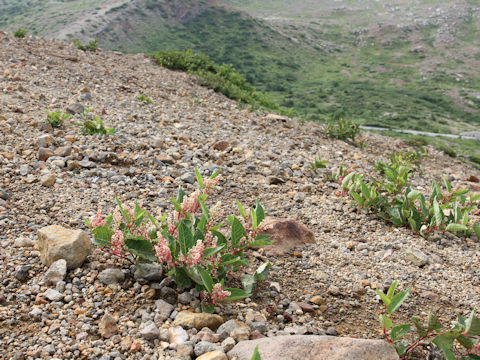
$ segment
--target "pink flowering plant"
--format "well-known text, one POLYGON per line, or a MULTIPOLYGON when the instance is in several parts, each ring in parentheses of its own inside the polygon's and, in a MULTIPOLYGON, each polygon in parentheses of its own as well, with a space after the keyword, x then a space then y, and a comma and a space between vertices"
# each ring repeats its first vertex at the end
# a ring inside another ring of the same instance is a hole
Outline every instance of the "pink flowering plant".
POLYGON ((265 216, 263 208, 259 202, 247 212, 237 200, 237 204, 242 217, 229 216, 225 221, 221 222, 222 210, 219 203, 209 209, 206 204, 206 200, 218 183, 220 178, 217 171, 205 180, 195 168, 199 188, 188 196, 180 187, 176 198, 171 199, 174 209, 169 215, 165 215, 158 221, 146 210, 137 203, 133 205, 123 204, 117 198, 117 206, 113 214, 104 217, 101 208, 87 224, 93 232, 95 243, 105 251, 130 263, 157 262, 163 264, 170 275, 174 276, 178 285, 189 287, 195 285, 201 293, 204 311, 211 311, 218 302, 249 297, 255 289, 256 282, 264 280, 271 266, 268 262, 263 264, 252 274, 245 274, 241 279, 243 289, 233 288, 224 288, 226 282, 249 266, 249 261, 244 255, 244 250, 253 247, 259 247, 271 244, 269 236, 260 233, 262 222, 265 216))

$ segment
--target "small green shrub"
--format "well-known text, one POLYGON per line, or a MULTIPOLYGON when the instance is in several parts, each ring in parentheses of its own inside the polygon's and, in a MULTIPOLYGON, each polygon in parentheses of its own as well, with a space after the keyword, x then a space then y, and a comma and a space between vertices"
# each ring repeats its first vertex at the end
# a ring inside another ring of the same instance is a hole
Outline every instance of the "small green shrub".
POLYGON ((249 266, 249 262, 243 251, 247 249, 271 244, 268 235, 260 234, 261 224, 265 216, 264 210, 258 201, 247 214, 241 204, 237 202, 241 217, 230 216, 222 221, 219 205, 209 209, 206 203, 207 198, 215 188, 219 180, 217 171, 205 180, 195 168, 199 188, 188 196, 180 187, 176 198, 171 199, 174 209, 169 216, 165 215, 158 221, 137 203, 132 205, 122 204, 117 198, 117 208, 114 213, 104 218, 100 208, 93 219, 87 222, 94 235, 95 243, 106 251, 123 260, 140 265, 145 262, 156 262, 162 264, 174 278, 179 286, 191 287, 195 286, 202 296, 202 310, 213 313, 216 302, 241 299, 251 296, 256 286, 256 282, 264 280, 271 266, 268 261, 260 265, 254 273, 245 275, 240 279, 243 289, 231 288, 224 289, 224 284, 236 273, 249 266))
POLYGON ((379 320, 384 332, 385 339, 393 345, 401 359, 408 359, 412 351, 427 341, 432 343, 444 353, 446 360, 480 360, 480 318, 476 316, 474 309, 467 319, 458 314, 458 323, 448 329, 443 326, 435 315, 430 311, 426 324, 422 324, 420 320, 416 317, 412 317, 411 323, 394 326, 393 322, 389 315, 393 314, 402 304, 411 292, 411 286, 395 295, 395 291, 398 283, 394 281, 388 290, 386 294, 376 289, 378 295, 384 304, 384 313, 380 315, 379 320), (455 342, 466 350, 467 355, 458 357, 452 351, 455 342), (416 340, 410 343, 405 340, 405 336, 413 330, 417 330, 416 340))
POLYGON ((245 76, 237 72, 231 64, 224 64, 220 65, 215 63, 206 55, 199 53, 193 53, 190 49, 184 52, 170 51, 163 51, 155 53, 153 57, 159 65, 174 70, 182 70, 197 75, 197 82, 201 85, 209 88, 241 103, 249 104, 254 108, 265 108, 273 110, 283 115, 294 117, 293 109, 281 107, 277 104, 267 95, 258 91, 246 80, 245 76))
POLYGON ((469 212, 478 207, 479 194, 476 195, 465 189, 453 189, 447 178, 443 177, 445 192, 437 182, 432 182, 431 193, 428 199, 418 190, 412 190, 409 180, 415 170, 412 165, 412 160, 407 160, 399 154, 395 154, 389 163, 377 162, 375 167, 381 177, 367 177, 363 174, 351 173, 343 177, 341 181, 342 187, 355 201, 358 207, 364 212, 372 212, 397 226, 406 226, 411 228, 414 232, 426 237, 434 231, 443 231, 465 233, 468 237, 474 230, 478 238, 480 231, 479 224, 470 225, 469 212))
POLYGON ((315 162, 309 162, 310 166, 310 169, 316 174, 317 174, 317 170, 321 168, 326 168, 326 164, 329 162, 326 160, 322 160, 320 156, 313 161, 315 162))
POLYGON ((66 114, 61 111, 59 111, 49 112, 47 109, 47 117, 46 122, 50 124, 53 127, 59 127, 63 122, 63 121, 67 120, 71 118, 71 115, 66 114))
POLYGON ((453 158, 456 158, 457 156, 457 154, 455 150, 448 146, 440 143, 436 146, 437 148, 438 149, 442 151, 446 154, 453 158))
POLYGON ((338 120, 328 122, 325 127, 325 134, 330 137, 349 142, 354 145, 363 147, 362 143, 358 143, 356 139, 361 132, 359 125, 354 122, 350 120, 346 120, 342 118, 338 120))
POLYGON ((87 107, 84 114, 82 115, 83 121, 77 124, 83 128, 81 130, 83 134, 91 135, 95 134, 108 135, 115 133, 115 128, 105 128, 102 118, 101 120, 98 116, 92 114, 93 110, 87 107))
POLYGON ((474 155, 470 155, 469 159, 471 159, 469 160, 477 164, 480 164, 480 156, 474 155))
POLYGON ((145 95, 143 94, 141 94, 136 97, 136 99, 137 101, 142 102, 146 104, 152 104, 154 103, 152 99, 151 99, 145 95))
POLYGON ((76 40, 72 40, 72 42, 79 50, 95 52, 98 48, 98 40, 90 40, 88 44, 86 44, 86 45, 80 42, 79 40, 75 39, 76 40))
POLYGON ((26 35, 26 31, 27 33, 26 29, 20 28, 18 29, 14 32, 14 36, 17 38, 24 38, 26 35))

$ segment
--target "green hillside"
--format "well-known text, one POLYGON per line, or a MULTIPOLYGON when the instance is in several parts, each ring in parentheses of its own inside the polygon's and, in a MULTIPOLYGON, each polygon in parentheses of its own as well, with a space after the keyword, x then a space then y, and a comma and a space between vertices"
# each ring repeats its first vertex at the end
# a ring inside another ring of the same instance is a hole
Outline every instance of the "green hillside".
POLYGON ((259 89, 268 92, 282 105, 293 108, 304 119, 324 121, 340 109, 362 124, 453 133, 475 130, 480 124, 480 74, 479 0, 446 1, 423 0, 416 2, 401 0, 379 1, 275 0, 267 1, 251 0, 197 1, 190 0, 62 1, 0 0, 0 28, 12 30, 24 26, 30 34, 85 41, 97 37, 101 48, 130 52, 153 53, 160 50, 185 50, 189 48, 208 54, 214 61, 230 63, 259 89))

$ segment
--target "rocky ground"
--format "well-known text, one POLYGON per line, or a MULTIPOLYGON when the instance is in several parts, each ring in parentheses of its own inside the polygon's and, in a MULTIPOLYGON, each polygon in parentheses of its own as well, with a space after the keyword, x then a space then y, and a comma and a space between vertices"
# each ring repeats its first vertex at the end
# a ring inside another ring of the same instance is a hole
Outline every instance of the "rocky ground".
MULTIPOLYGON (((480 305, 479 243, 477 238, 465 239, 446 234, 424 239, 403 228, 395 228, 374 216, 357 212, 346 197, 338 194, 337 185, 310 171, 308 163, 319 155, 328 161, 328 172, 342 164, 351 169, 372 172, 374 161, 407 146, 401 140, 365 133, 364 137, 368 144, 363 150, 324 136, 320 125, 299 123, 247 110, 221 95, 197 85, 189 75, 160 68, 144 55, 126 55, 108 52, 85 53, 64 42, 30 38, 18 39, 0 32, 0 356, 6 359, 39 358, 159 359, 168 358, 190 359, 218 349, 222 356, 237 342, 252 337, 295 334, 325 334, 373 339, 382 337, 377 318, 382 308, 374 291, 397 278, 403 288, 411 284, 414 290, 397 317, 399 321, 415 315, 424 318, 431 308, 449 325, 458 311, 465 315, 480 305), (196 292, 175 287, 169 278, 145 278, 96 249, 82 266, 49 283, 47 268, 40 261, 36 230, 51 224, 87 231, 83 218, 92 216, 100 205, 107 212, 113 209, 115 195, 124 201, 138 201, 157 215, 171 210, 168 199, 174 196, 179 184, 189 190, 194 189, 194 166, 207 174, 220 167, 223 178, 213 201, 221 200, 228 214, 236 211, 233 198, 250 205, 258 198, 272 217, 296 219, 314 232, 316 242, 281 256, 267 256, 260 251, 251 252, 252 259, 268 259, 274 264, 269 279, 260 286, 256 295, 241 302, 223 305, 216 310, 223 319, 211 331, 191 328, 178 318, 183 310, 199 311, 199 301, 196 292), (87 105, 116 132, 111 136, 81 135, 78 110, 87 105), (45 124, 46 111, 67 110, 77 114, 54 130, 45 124), (231 328, 214 331, 219 324, 233 319, 249 326, 228 323, 231 328), (135 99, 141 92, 153 100, 155 104, 143 104, 135 99)), ((431 181, 446 173, 455 185, 479 191, 479 171, 430 148, 430 157, 423 160, 414 185, 426 191, 431 181)))

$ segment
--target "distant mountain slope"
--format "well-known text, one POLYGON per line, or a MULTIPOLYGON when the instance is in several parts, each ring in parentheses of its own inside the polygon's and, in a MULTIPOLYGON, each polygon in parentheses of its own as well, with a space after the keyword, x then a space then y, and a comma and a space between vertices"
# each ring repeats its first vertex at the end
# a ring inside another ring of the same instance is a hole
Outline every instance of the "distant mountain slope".
POLYGON ((340 109, 364 124, 447 132, 457 132, 477 129, 480 124, 480 35, 479 27, 480 4, 478 0, 440 1, 422 0, 414 2, 405 0, 290 0, 234 0, 204 1, 184 0, 62 1, 0 0, 0 28, 13 29, 25 26, 30 34, 86 41, 97 37, 102 48, 122 51, 151 53, 160 50, 184 50, 188 48, 206 53, 215 61, 231 63, 255 85, 271 94, 283 105, 292 107, 306 119, 324 120, 340 109))

